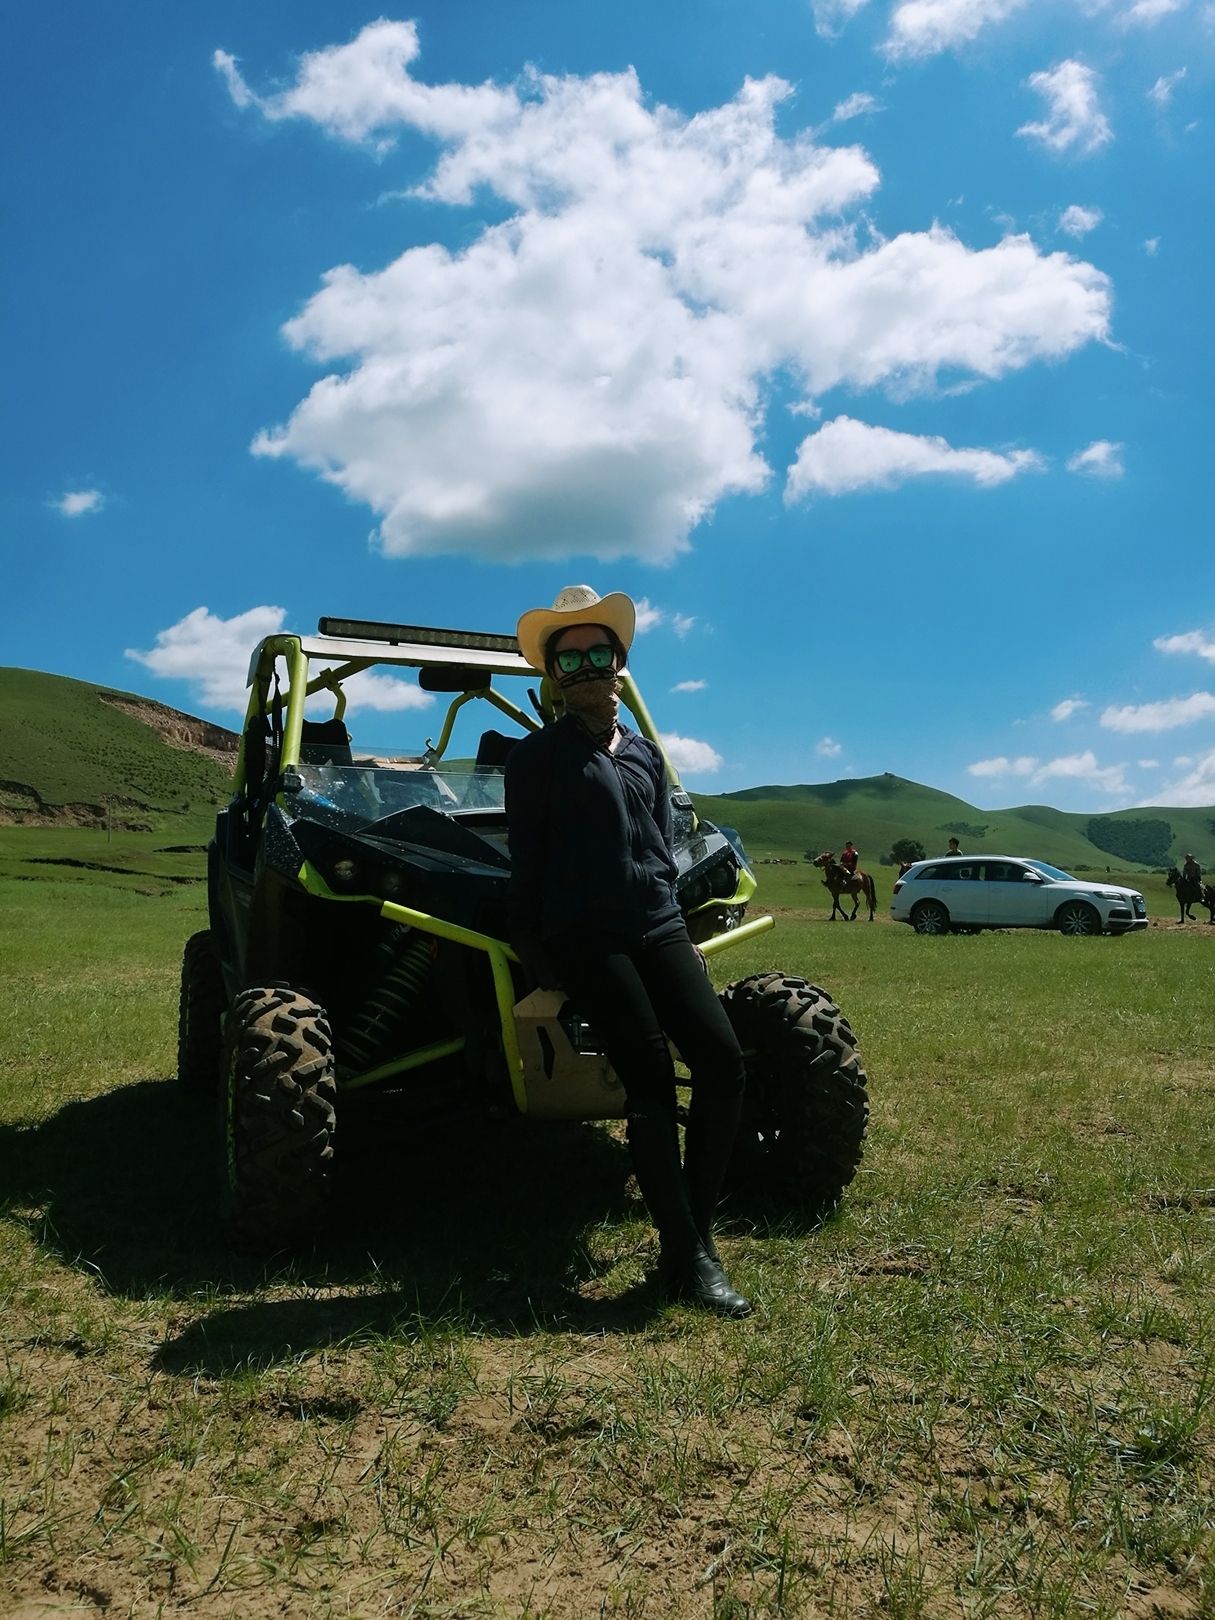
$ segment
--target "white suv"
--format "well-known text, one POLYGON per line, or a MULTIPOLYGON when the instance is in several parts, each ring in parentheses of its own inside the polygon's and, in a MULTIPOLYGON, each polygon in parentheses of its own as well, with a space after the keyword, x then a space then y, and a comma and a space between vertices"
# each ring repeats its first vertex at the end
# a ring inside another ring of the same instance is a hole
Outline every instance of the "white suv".
POLYGON ((1146 907, 1142 894, 1126 888, 1080 880, 1041 861, 1002 856, 961 857, 915 862, 895 884, 890 907, 893 920, 910 923, 919 933, 976 932, 983 928, 1034 927, 1073 935, 1118 934, 1147 927, 1146 907))

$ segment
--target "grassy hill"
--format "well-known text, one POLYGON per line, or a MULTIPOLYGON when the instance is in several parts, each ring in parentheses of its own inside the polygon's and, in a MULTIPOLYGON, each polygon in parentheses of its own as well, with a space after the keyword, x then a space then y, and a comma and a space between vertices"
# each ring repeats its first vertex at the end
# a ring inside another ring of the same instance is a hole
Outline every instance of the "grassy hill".
POLYGON ((1097 816, 1032 805, 993 811, 981 810, 950 794, 887 773, 881 776, 843 780, 822 785, 764 786, 716 796, 694 795, 698 810, 716 822, 736 827, 754 858, 801 856, 809 849, 839 849, 848 837, 858 845, 865 863, 875 866, 897 837, 919 839, 928 854, 944 853, 949 835, 956 835, 966 853, 1003 853, 1031 855, 1071 869, 1141 870, 1161 866, 1194 848, 1205 865, 1215 844, 1215 811, 1208 808, 1135 809, 1097 816))
POLYGON ((114 826, 149 827, 225 800, 237 743, 233 733, 147 699, 81 681, 22 669, 0 668, 0 823, 90 825, 104 819, 108 798, 114 826))
MULTIPOLYGON (((99 825, 109 799, 115 827, 159 827, 166 819, 198 814, 226 799, 237 740, 233 733, 146 698, 67 678, 9 667, 0 671, 0 823, 99 825)), ((738 828, 753 858, 802 857, 808 849, 840 848, 850 836, 873 867, 899 837, 919 838, 928 853, 943 852, 952 833, 967 853, 1028 853, 1072 869, 1137 871, 1162 866, 1194 848, 1205 865, 1215 866, 1215 808, 1138 809, 1091 817, 1036 804, 989 812, 942 791, 888 774, 815 785, 763 786, 716 796, 694 795, 696 805, 711 820, 738 828)))

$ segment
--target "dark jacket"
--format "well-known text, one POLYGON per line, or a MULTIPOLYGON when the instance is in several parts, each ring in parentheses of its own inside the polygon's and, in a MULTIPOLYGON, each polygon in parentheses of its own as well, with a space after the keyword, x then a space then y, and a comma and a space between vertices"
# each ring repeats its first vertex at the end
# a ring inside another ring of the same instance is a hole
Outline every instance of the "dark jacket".
POLYGON ((674 891, 676 867, 671 851, 672 824, 669 788, 661 755, 653 743, 624 727, 615 753, 598 748, 579 721, 569 716, 521 740, 510 753, 505 772, 505 798, 511 860, 509 904, 511 938, 524 957, 537 940, 550 946, 564 935, 602 930, 641 941, 682 922, 674 891))

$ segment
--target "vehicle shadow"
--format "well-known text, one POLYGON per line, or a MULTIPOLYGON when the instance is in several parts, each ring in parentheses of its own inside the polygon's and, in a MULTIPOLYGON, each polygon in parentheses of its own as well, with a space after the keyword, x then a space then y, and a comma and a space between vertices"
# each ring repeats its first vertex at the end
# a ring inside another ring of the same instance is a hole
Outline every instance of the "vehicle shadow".
MULTIPOLYGON (((654 1257, 648 1229, 619 1243, 587 1244, 588 1230, 648 1221, 630 1176, 627 1149, 610 1131, 590 1124, 466 1118, 419 1122, 403 1098, 368 1098, 346 1111, 339 1129, 340 1168, 329 1231, 311 1252, 268 1260, 235 1254, 225 1243, 219 1217, 221 1130, 219 1104, 183 1094, 171 1080, 147 1080, 70 1104, 35 1127, 0 1127, 0 1207, 48 1253, 83 1271, 116 1296, 209 1300, 208 1307, 157 1351, 153 1364, 165 1371, 219 1376, 238 1367, 263 1366, 366 1335, 422 1336, 437 1331, 513 1337, 558 1330, 600 1335, 637 1332, 653 1319, 663 1300, 649 1280, 614 1293, 597 1281, 622 1260, 634 1275, 654 1257), (591 1248, 615 1257, 597 1261, 591 1248)), ((734 1205, 726 1230, 763 1230, 769 1225, 762 1208, 734 1205)))
POLYGON ((340 1164, 330 1230, 312 1252, 267 1261, 232 1253, 224 1241, 218 1214, 221 1153, 219 1106, 181 1094, 172 1081, 136 1082, 68 1106, 35 1127, 0 1127, 0 1196, 10 1218, 26 1227, 44 1250, 89 1274, 117 1296, 236 1296, 233 1310, 212 1310, 163 1347, 156 1361, 169 1370, 213 1371, 281 1357, 366 1333, 431 1331, 445 1323, 481 1333, 518 1335, 568 1326, 584 1332, 628 1332, 644 1326, 660 1303, 651 1289, 638 1286, 614 1298, 586 1298, 579 1290, 604 1272, 583 1241, 587 1229, 645 1218, 630 1181, 627 1151, 607 1131, 591 1126, 474 1118, 418 1123, 402 1099, 367 1099, 349 1110, 339 1130, 340 1164), (298 1296, 248 1300, 252 1293, 298 1296))

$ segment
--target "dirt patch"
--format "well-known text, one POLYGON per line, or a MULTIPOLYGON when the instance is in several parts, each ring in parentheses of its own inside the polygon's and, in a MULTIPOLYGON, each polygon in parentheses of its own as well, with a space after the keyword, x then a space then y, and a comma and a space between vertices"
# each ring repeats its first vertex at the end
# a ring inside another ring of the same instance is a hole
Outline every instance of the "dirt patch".
POLYGON ((154 877, 161 881, 176 884, 192 884, 205 881, 203 876, 196 874, 151 873, 139 869, 70 857, 31 857, 29 864, 72 868, 130 876, 154 877))
POLYGON ((232 769, 239 746, 239 736, 223 727, 173 709, 154 700, 126 695, 101 693, 101 700, 119 709, 152 728, 168 745, 184 751, 203 754, 226 769, 232 769))
MULTIPOLYGON (((8 780, 0 780, 0 825, 67 826, 99 830, 107 826, 107 806, 101 803, 79 802, 50 804, 30 785, 8 780)), ((152 823, 144 818, 154 808, 139 800, 113 794, 109 800, 109 824, 120 830, 144 832, 152 830, 152 823)))

